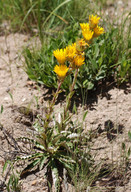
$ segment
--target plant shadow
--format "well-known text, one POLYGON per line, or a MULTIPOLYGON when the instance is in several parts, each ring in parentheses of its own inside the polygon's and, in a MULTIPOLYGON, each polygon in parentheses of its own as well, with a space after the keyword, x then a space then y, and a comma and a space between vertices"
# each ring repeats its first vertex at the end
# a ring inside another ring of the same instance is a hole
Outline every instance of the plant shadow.
MULTIPOLYGON (((130 82, 128 83, 125 82, 123 83, 119 86, 118 85, 115 81, 110 78, 110 79, 106 80, 108 79, 103 80, 96 85, 94 86, 96 87, 95 90, 83 90, 85 97, 82 96, 82 90, 77 90, 73 96, 71 100, 70 112, 72 110, 75 102, 76 107, 78 107, 82 105, 88 109, 92 111, 95 110, 94 104, 95 106, 98 102, 98 98, 106 98, 107 100, 111 100, 111 93, 110 95, 109 91, 115 88, 117 88, 121 90, 124 90, 125 95, 126 94, 130 93, 130 89, 129 91, 130 86, 130 82)), ((53 97, 54 92, 55 94, 56 89, 52 88, 44 87, 47 89, 46 93, 43 94, 43 97, 45 101, 51 101, 53 97)), ((65 102, 65 101, 67 94, 65 91, 62 91, 59 95, 57 99, 55 104, 61 103, 65 102)))

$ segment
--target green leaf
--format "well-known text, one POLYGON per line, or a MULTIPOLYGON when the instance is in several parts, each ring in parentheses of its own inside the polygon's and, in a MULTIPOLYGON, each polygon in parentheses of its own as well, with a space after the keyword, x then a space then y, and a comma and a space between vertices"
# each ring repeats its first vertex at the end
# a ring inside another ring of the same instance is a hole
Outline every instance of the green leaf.
POLYGON ((60 190, 60 185, 59 174, 58 169, 55 162, 53 161, 52 160, 51 167, 52 175, 53 183, 55 188, 55 192, 59 192, 60 190))
POLYGON ((86 79, 83 83, 83 88, 87 88, 88 86, 89 81, 86 79))
POLYGON ((4 174, 4 172, 9 164, 11 164, 11 161, 7 160, 4 165, 3 168, 2 174, 3 172, 4 174))
POLYGON ((128 135, 128 136, 131 142, 131 132, 129 130, 128 135))
POLYGON ((128 159, 130 157, 131 153, 131 148, 129 148, 127 153, 128 155, 128 159))
POLYGON ((36 158, 43 156, 43 153, 35 153, 35 154, 23 156, 22 157, 18 156, 17 155, 16 161, 21 160, 28 160, 36 158))
POLYGON ((87 115, 88 111, 86 111, 83 116, 83 120, 84 122, 87 115))
POLYGON ((2 115, 3 111, 3 105, 1 105, 1 110, 0 112, 2 115))
POLYGON ((125 143, 122 143, 122 149, 125 150, 126 146, 125 147, 125 143))
POLYGON ((99 54, 99 48, 98 44, 95 44, 95 58, 97 58, 99 54))
POLYGON ((52 140, 53 145, 54 144, 55 144, 61 140, 63 140, 61 139, 66 137, 61 134, 59 134, 53 137, 55 138, 52 140))
POLYGON ((72 139, 74 139, 80 137, 80 134, 76 133, 71 133, 71 134, 67 136, 67 138, 72 139))
POLYGON ((74 166, 74 163, 71 163, 67 161, 66 163, 63 159, 60 158, 59 160, 67 170, 70 169, 68 170, 72 170, 74 166))
POLYGON ((12 100, 13 100, 13 95, 10 93, 12 92, 8 92, 9 95, 12 100))
POLYGON ((43 154, 43 157, 41 157, 39 168, 41 170, 42 170, 45 163, 48 157, 49 156, 44 156, 43 154))
POLYGON ((77 113, 77 109, 76 104, 74 101, 72 112, 76 114, 77 113))
POLYGON ((22 170, 21 176, 27 172, 31 170, 40 162, 40 158, 38 159, 37 159, 32 162, 28 165, 27 166, 23 171, 22 170))
POLYGON ((16 140, 18 140, 22 141, 26 143, 31 143, 35 145, 36 147, 42 149, 40 150, 45 150, 47 149, 43 146, 45 145, 40 144, 39 142, 29 138, 25 137, 21 137, 16 140))
POLYGON ((88 82, 88 90, 89 90, 93 89, 94 85, 92 82, 88 82))

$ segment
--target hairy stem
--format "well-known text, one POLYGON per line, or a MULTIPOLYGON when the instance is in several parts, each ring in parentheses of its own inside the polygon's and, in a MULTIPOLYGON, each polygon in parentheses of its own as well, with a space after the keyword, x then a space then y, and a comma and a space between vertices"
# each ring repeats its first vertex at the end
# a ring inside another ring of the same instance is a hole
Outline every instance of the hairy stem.
POLYGON ((71 99, 74 93, 74 87, 76 82, 79 69, 77 68, 75 71, 73 82, 70 89, 70 92, 67 98, 66 106, 64 110, 64 119, 66 119, 67 115, 67 113, 69 109, 71 103, 71 99))
POLYGON ((50 121, 50 118, 53 111, 53 106, 54 108, 55 103, 60 91, 61 86, 64 80, 64 79, 58 82, 58 86, 55 94, 54 95, 54 96, 51 102, 49 107, 48 114, 46 116, 44 127, 45 129, 45 131, 48 126, 50 121))

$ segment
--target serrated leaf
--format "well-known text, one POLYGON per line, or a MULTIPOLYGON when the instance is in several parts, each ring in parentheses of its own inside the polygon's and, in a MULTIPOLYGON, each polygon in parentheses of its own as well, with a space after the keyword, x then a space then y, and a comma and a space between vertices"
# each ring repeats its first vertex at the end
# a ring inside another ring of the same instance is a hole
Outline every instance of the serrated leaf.
POLYGON ((55 138, 52 140, 53 145, 54 144, 55 144, 59 141, 64 137, 66 137, 61 134, 59 134, 53 137, 55 138))
POLYGON ((19 157, 21 156, 17 156, 16 160, 28 160, 36 158, 43 156, 43 153, 36 153, 34 154, 25 156, 19 157))
POLYGON ((32 162, 28 165, 27 166, 23 171, 22 170, 21 176, 27 172, 31 170, 40 162, 40 158, 38 159, 37 159, 32 162))
POLYGON ((77 162, 70 157, 67 158, 67 156, 63 156, 62 159, 60 156, 59 160, 63 161, 63 162, 71 164, 75 164, 77 162))
POLYGON ((46 150, 45 146, 39 143, 39 142, 29 138, 23 137, 21 137, 16 140, 19 140, 25 142, 34 144, 36 147, 41 149, 42 150, 46 150))
POLYGON ((74 164, 72 163, 66 162, 62 160, 64 159, 59 159, 59 160, 68 171, 68 169, 72 170, 74 164))
POLYGON ((76 133, 71 133, 71 134, 67 136, 67 138, 74 139, 79 137, 81 135, 76 133))
POLYGON ((42 170, 45 163, 48 157, 49 156, 43 156, 40 161, 39 169, 42 170))

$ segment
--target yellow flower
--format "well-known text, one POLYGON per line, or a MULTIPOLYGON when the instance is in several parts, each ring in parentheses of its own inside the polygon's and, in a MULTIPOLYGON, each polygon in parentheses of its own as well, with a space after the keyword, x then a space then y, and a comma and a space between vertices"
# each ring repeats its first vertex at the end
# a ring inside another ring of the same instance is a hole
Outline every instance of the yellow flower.
POLYGON ((80 23, 80 26, 82 31, 85 30, 89 30, 90 28, 89 23, 80 23))
POLYGON ((72 61, 74 58, 77 52, 76 47, 76 43, 73 44, 66 47, 67 60, 68 59, 70 61, 72 61))
POLYGON ((92 36, 97 37, 100 35, 104 33, 104 28, 98 26, 94 28, 94 35, 92 36))
POLYGON ((86 47, 87 46, 89 46, 88 43, 86 43, 84 39, 81 39, 77 41, 76 44, 76 48, 78 52, 78 53, 83 51, 86 47))
POLYGON ((92 39, 94 32, 89 29, 86 29, 82 31, 83 36, 85 40, 86 41, 90 41, 92 39))
POLYGON ((75 66, 79 67, 84 64, 85 57, 81 55, 77 55, 74 59, 74 62, 75 66))
POLYGON ((96 16, 98 15, 93 16, 95 15, 89 15, 89 25, 91 29, 94 29, 98 24, 100 19, 101 18, 96 16))
POLYGON ((58 76, 61 80, 62 79, 66 76, 66 74, 69 68, 65 65, 56 65, 54 69, 54 71, 58 76))
POLYGON ((58 49, 53 52, 53 53, 59 63, 60 64, 64 64, 66 60, 66 49, 58 49))

